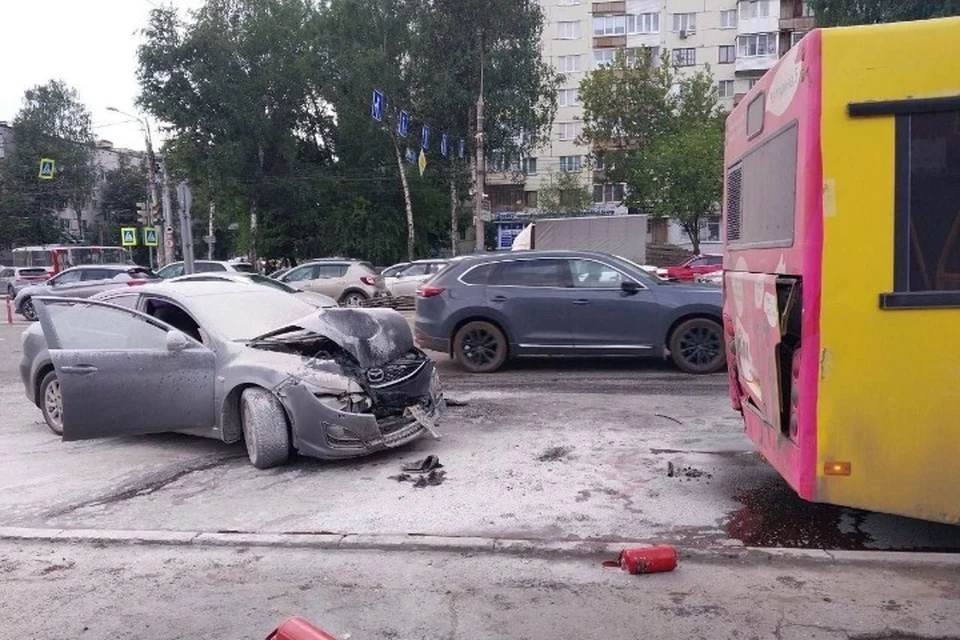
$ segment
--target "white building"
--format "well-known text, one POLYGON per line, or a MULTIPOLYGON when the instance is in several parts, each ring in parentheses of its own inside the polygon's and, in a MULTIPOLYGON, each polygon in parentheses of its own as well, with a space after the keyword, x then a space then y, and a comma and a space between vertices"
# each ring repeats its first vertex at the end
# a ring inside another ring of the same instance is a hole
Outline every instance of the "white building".
MULTIPOLYGON (((559 172, 574 172, 593 193, 596 207, 626 213, 622 205, 623 185, 602 184, 602 173, 591 167, 592 149, 577 143, 584 114, 577 95, 580 82, 588 72, 611 62, 619 52, 648 46, 658 55, 665 50, 684 72, 709 68, 714 76, 721 104, 730 110, 768 68, 813 25, 804 0, 621 0, 594 2, 587 0, 540 0, 545 17, 541 54, 565 77, 558 96, 557 112, 550 139, 530 157, 506 167, 495 162, 486 184, 492 212, 537 209, 538 192, 549 178, 559 172)), ((679 226, 672 223, 657 241, 688 246, 689 240, 679 226)), ((713 220, 704 223, 702 240, 719 242, 719 221, 713 220)))

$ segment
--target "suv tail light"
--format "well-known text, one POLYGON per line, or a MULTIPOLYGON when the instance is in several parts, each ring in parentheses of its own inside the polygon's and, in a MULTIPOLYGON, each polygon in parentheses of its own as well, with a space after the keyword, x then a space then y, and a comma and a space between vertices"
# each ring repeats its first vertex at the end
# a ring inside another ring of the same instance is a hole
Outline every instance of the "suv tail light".
POLYGON ((420 297, 427 298, 433 297, 439 295, 443 293, 444 289, 443 287, 434 286, 430 285, 424 285, 418 288, 417 292, 420 297))
POLYGON ((367 275, 365 276, 361 276, 360 280, 367 286, 375 286, 376 281, 375 276, 367 275))

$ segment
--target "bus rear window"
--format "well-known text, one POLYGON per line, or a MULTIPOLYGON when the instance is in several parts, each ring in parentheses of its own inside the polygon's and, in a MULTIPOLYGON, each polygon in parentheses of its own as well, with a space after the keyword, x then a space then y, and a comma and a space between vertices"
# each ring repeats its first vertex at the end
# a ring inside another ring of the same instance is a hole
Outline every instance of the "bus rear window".
POLYGON ((751 150, 739 163, 727 169, 727 243, 733 248, 755 248, 792 246, 794 238, 798 141, 798 126, 794 123, 751 150))

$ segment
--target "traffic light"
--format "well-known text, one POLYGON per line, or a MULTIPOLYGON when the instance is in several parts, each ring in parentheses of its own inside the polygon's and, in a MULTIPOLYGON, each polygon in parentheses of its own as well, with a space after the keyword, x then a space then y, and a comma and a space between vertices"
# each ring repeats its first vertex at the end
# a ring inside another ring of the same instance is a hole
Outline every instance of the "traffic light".
POLYGON ((147 208, 147 204, 143 202, 139 202, 137 205, 137 217, 138 221, 141 225, 145 226, 149 224, 149 213, 147 208))

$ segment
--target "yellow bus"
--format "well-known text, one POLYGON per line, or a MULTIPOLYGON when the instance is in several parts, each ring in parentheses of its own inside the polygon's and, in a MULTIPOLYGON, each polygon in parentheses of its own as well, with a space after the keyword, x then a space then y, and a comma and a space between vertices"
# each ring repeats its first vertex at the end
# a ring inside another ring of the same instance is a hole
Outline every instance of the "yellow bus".
POLYGON ((755 445, 801 497, 809 500, 952 523, 960 523, 960 18, 811 31, 756 84, 729 116, 726 129, 724 216, 724 313, 731 397, 755 445))

